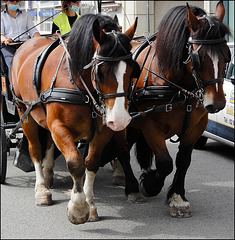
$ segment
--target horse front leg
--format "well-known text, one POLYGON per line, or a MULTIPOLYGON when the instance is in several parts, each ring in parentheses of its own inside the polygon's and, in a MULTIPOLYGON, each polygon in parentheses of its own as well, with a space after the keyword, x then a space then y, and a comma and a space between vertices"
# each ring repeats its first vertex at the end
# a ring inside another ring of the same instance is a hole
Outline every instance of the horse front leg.
POLYGON ((85 171, 85 164, 83 159, 80 155, 76 147, 74 138, 71 131, 65 126, 61 124, 57 124, 56 122, 50 126, 52 135, 52 137, 58 148, 62 153, 64 155, 69 172, 73 180, 73 187, 71 193, 71 198, 68 204, 67 211, 67 216, 71 223, 76 224, 81 224, 86 222, 88 218, 89 206, 86 201, 86 196, 83 190, 83 182, 85 171))
POLYGON ((86 200, 89 205, 90 209, 89 215, 89 219, 88 221, 92 222, 100 220, 99 219, 97 209, 97 208, 94 201, 94 195, 93 188, 96 174, 98 170, 100 165, 100 161, 103 150, 105 146, 109 141, 112 137, 114 133, 110 129, 105 126, 103 126, 101 131, 99 135, 95 134, 94 138, 93 139, 89 144, 89 151, 87 156, 85 160, 86 168, 86 176, 84 186, 84 191, 86 195, 86 200))
POLYGON ((189 201, 185 198, 185 180, 186 174, 191 162, 191 157, 194 144, 201 135, 206 127, 207 121, 207 115, 201 119, 201 120, 193 129, 189 129, 185 134, 184 138, 180 141, 179 150, 176 157, 176 172, 174 176, 173 182, 171 186, 167 195, 167 199, 169 204, 170 214, 173 217, 191 217, 190 205, 189 201))
POLYGON ((191 217, 190 204, 188 201, 185 197, 185 187, 184 189, 185 178, 186 174, 191 162, 191 158, 192 150, 191 148, 180 145, 179 148, 176 159, 176 172, 174 176, 173 183, 171 186, 167 195, 167 199, 169 204, 170 215, 173 217, 191 217))
POLYGON ((130 164, 130 148, 127 141, 126 130, 122 130, 124 131, 118 132, 114 135, 115 143, 117 150, 117 155, 118 159, 120 162, 124 172, 125 176, 125 193, 129 202, 134 202, 132 203, 141 202, 145 202, 146 198, 139 192, 139 184, 134 174, 130 164))

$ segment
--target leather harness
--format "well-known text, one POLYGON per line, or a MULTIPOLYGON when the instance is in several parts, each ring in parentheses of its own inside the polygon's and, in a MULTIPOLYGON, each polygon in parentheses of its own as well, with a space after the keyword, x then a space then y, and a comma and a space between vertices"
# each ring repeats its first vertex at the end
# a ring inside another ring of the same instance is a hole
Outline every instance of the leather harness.
MULTIPOLYGON (((36 104, 40 103, 46 115, 46 110, 44 104, 52 102, 58 102, 72 104, 76 104, 80 105, 87 104, 92 107, 92 103, 86 92, 79 89, 54 88, 54 83, 55 83, 58 71, 65 53, 63 54, 54 76, 52 80, 52 83, 50 88, 40 93, 41 85, 41 73, 46 60, 49 55, 60 43, 60 39, 58 38, 55 40, 45 48, 41 52, 37 57, 34 64, 33 73, 33 77, 32 79, 33 85, 38 95, 37 99, 31 102, 26 102, 21 100, 16 97, 12 88, 14 102, 19 102, 29 106, 24 113, 17 125, 10 135, 10 138, 15 138, 15 135, 23 122, 29 113, 36 104)), ((87 142, 84 140, 80 140, 80 142, 85 143, 89 143, 92 139, 96 131, 99 133, 98 125, 95 117, 92 114, 92 129, 91 127, 92 132, 91 136, 87 142)), ((61 37, 66 38, 68 34, 66 34, 61 37)), ((95 98, 98 98, 97 94, 94 92, 95 98)))

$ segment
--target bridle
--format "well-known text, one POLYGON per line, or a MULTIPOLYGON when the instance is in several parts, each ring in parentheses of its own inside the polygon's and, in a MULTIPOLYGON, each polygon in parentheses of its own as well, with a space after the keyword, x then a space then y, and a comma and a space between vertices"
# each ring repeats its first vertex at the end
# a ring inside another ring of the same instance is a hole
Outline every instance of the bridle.
POLYGON ((103 119, 103 123, 106 116, 105 105, 104 100, 108 98, 110 98, 125 97, 129 95, 131 87, 131 78, 130 80, 130 84, 127 92, 116 93, 104 94, 101 90, 99 86, 100 80, 98 74, 98 67, 106 62, 116 62, 123 61, 132 60, 132 53, 128 53, 118 38, 117 34, 115 30, 111 32, 105 34, 113 34, 115 38, 115 42, 113 47, 108 56, 102 56, 98 54, 99 46, 99 44, 97 47, 94 55, 91 62, 85 66, 84 66, 83 70, 89 69, 92 65, 92 81, 95 81, 95 89, 99 97, 99 103, 96 102, 88 89, 85 85, 85 83, 82 79, 82 77, 80 77, 81 80, 88 93, 93 101, 93 103, 96 109, 100 113, 94 112, 98 115, 102 114, 101 115, 103 119), (121 47, 124 51, 126 55, 125 55, 118 57, 112 57, 112 55, 115 50, 118 46, 122 46, 121 47))
POLYGON ((132 53, 128 53, 118 38, 117 34, 115 30, 111 32, 105 34, 113 34, 115 38, 115 42, 113 47, 108 56, 102 56, 98 54, 99 46, 99 44, 97 47, 94 55, 91 62, 82 68, 85 70, 89 69, 91 66, 92 68, 91 72, 92 76, 92 81, 95 81, 95 89, 97 93, 99 98, 99 102, 97 104, 97 102, 92 94, 89 90, 86 84, 81 75, 79 77, 93 103, 94 108, 93 109, 93 114, 92 112, 93 118, 95 118, 97 114, 98 115, 102 117, 103 121, 103 124, 105 122, 106 114, 104 99, 111 98, 123 97, 128 96, 131 88, 131 78, 129 88, 127 92, 117 93, 103 94, 99 86, 100 80, 98 74, 98 67, 106 62, 116 62, 123 61, 132 60, 132 53), (112 57, 112 55, 115 50, 118 46, 122 46, 121 47, 124 51, 126 55, 121 56, 117 57, 112 57))
MULTIPOLYGON (((201 64, 198 52, 202 47, 203 45, 207 45, 218 44, 226 41, 224 37, 217 39, 209 39, 203 40, 193 39, 191 35, 188 39, 187 45, 188 51, 188 57, 186 61, 184 61, 184 64, 188 64, 191 60, 192 66, 191 65, 192 73, 192 74, 195 80, 198 89, 200 89, 201 93, 201 97, 203 97, 204 88, 207 86, 217 83, 223 82, 223 78, 219 78, 208 80, 210 81, 203 82, 198 73, 197 70, 199 70, 201 66, 201 64), (195 44, 199 45, 197 49, 193 51, 193 44, 195 44)), ((204 16, 198 18, 198 20, 205 19, 207 20, 210 26, 210 27, 206 34, 205 38, 207 36, 214 24, 210 18, 208 16, 204 15, 204 16)))
MULTIPOLYGON (((188 48, 188 55, 187 59, 183 63, 186 65, 191 62, 192 75, 194 78, 196 83, 196 87, 192 90, 188 90, 171 81, 167 79, 162 71, 160 75, 150 70, 150 65, 147 69, 144 65, 140 69, 146 69, 146 71, 165 81, 169 87, 170 87, 179 94, 186 96, 187 101, 191 101, 192 97, 193 98, 197 99, 196 108, 200 105, 199 104, 203 103, 204 97, 204 88, 208 86, 216 83, 223 82, 223 78, 218 78, 203 82, 197 71, 201 66, 200 60, 198 52, 202 47, 203 45, 207 45, 218 44, 226 41, 224 37, 216 39, 207 39, 203 40, 195 39, 191 36, 190 36, 187 43, 186 47, 188 48), (193 51, 193 44, 199 45, 197 49, 193 51)), ((147 89, 143 88, 137 92, 133 92, 138 80, 138 77, 132 90, 133 99, 131 97, 131 101, 138 104, 139 98, 145 99, 144 96, 156 96, 159 91, 159 86, 152 86, 147 89)), ((145 111, 137 113, 135 111, 131 114, 133 119, 141 116, 145 116, 148 113, 160 111, 167 111, 166 105, 154 106, 150 108, 145 111)), ((208 16, 204 15, 204 16, 197 18, 200 19, 206 19, 209 23, 210 28, 208 30, 204 38, 206 38, 214 24, 208 16)), ((140 52, 148 45, 151 47, 150 43, 146 40, 142 48, 140 47, 141 51, 138 51, 137 50, 137 54, 134 54, 135 59, 137 58, 140 52)), ((192 105, 188 104, 186 113, 192 111, 192 105)), ((157 34, 155 34, 152 40, 154 40, 157 34)), ((147 53, 145 58, 149 57, 147 53)), ((170 104, 172 109, 174 105, 170 104)), ((151 99, 151 97, 148 98, 151 99)))
POLYGON ((100 101, 103 101, 104 99, 111 98, 124 97, 129 95, 129 89, 127 92, 117 93, 103 94, 99 86, 100 81, 98 73, 99 67, 101 65, 105 63, 106 62, 114 62, 125 61, 131 59, 132 59, 132 53, 128 53, 120 41, 115 30, 106 34, 113 34, 115 38, 115 42, 113 47, 108 56, 102 56, 98 54, 99 45, 97 46, 96 51, 90 63, 83 68, 86 69, 87 69, 92 66, 92 80, 96 81, 95 82, 95 87, 100 99, 100 101), (112 55, 115 50, 118 46, 122 46, 121 47, 124 51, 126 55, 118 57, 112 57, 112 55))

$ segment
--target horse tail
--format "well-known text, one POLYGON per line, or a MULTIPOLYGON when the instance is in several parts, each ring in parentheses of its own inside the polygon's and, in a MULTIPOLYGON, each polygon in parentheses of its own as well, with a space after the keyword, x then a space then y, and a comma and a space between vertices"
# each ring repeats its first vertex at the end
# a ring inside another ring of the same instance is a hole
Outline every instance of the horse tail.
POLYGON ((141 169, 148 170, 151 166, 152 165, 153 153, 151 149, 148 145, 142 133, 141 133, 138 138, 137 142, 136 143, 136 157, 139 164, 141 168, 141 169))

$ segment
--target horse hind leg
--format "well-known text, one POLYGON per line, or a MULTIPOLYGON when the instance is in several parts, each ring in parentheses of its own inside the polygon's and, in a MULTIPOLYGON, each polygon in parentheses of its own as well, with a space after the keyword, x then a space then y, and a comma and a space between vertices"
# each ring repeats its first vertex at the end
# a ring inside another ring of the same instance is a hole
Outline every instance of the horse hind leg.
POLYGON ((114 185, 125 186, 125 175, 122 167, 118 159, 116 158, 110 162, 113 170, 112 178, 112 182, 114 185))
POLYGON ((38 125, 30 115, 28 115, 27 122, 22 124, 22 126, 24 133, 28 140, 28 145, 30 156, 34 164, 36 174, 35 193, 35 204, 38 205, 51 205, 52 203, 52 195, 46 182, 44 176, 42 168, 42 147, 40 142, 38 133, 39 129, 38 125))
POLYGON ((140 184, 140 192, 144 195, 148 197, 155 196, 159 194, 164 184, 166 177, 172 172, 173 168, 173 161, 167 149, 165 141, 165 137, 160 137, 160 134, 154 134, 158 138, 155 140, 151 139, 147 133, 144 138, 143 136, 138 140, 142 142, 137 142, 136 146, 137 150, 137 155, 138 161, 143 169, 147 170, 142 174, 140 184), (154 170, 150 170, 152 162, 152 149, 155 155, 156 169, 154 170), (148 140, 148 143, 145 141, 148 140))
POLYGON ((116 143, 115 142, 117 157, 120 162, 122 168, 125 175, 125 193, 129 202, 136 203, 141 203, 146 201, 146 198, 139 191, 139 184, 133 172, 130 162, 130 148, 128 144, 125 140, 125 132, 120 132, 115 135, 115 139, 116 143))
POLYGON ((42 161, 43 173, 45 181, 45 183, 48 188, 52 187, 53 183, 53 179, 54 173, 53 169, 54 167, 54 152, 55 146, 51 137, 50 133, 48 131, 47 148, 45 152, 45 156, 42 161))

